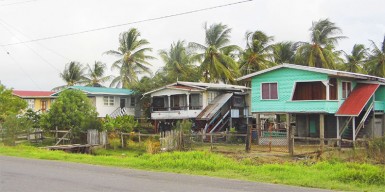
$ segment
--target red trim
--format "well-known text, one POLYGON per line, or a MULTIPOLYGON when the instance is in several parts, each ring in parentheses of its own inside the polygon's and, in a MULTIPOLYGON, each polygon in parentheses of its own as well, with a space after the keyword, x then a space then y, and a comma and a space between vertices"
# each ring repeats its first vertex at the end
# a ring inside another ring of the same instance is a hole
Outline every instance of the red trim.
POLYGON ((340 107, 336 114, 336 116, 358 116, 361 112, 369 100, 375 92, 379 86, 378 84, 358 84, 350 94, 343 104, 340 107))

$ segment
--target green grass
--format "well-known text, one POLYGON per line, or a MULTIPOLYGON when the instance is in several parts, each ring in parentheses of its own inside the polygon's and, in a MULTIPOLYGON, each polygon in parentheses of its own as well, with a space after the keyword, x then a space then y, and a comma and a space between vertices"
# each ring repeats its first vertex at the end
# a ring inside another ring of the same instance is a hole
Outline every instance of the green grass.
POLYGON ((312 162, 308 161, 264 164, 258 163, 254 158, 246 158, 238 161, 223 155, 205 151, 174 152, 155 154, 153 155, 145 153, 144 149, 136 150, 110 150, 100 149, 95 152, 95 155, 77 154, 72 154, 59 151, 50 151, 30 146, 26 146, 8 147, 0 145, 0 155, 4 155, 40 159, 56 160, 91 164, 150 170, 172 172, 188 174, 201 175, 229 178, 272 183, 276 183, 308 187, 323 188, 327 189, 353 191, 385 191, 385 166, 366 164, 346 163, 335 161, 312 162))

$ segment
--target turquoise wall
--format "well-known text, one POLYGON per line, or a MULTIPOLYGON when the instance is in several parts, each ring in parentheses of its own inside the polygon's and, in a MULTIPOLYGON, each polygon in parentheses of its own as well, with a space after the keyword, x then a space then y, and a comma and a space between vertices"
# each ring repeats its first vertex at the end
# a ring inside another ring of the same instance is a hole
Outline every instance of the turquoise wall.
POLYGON ((383 85, 381 85, 377 90, 375 94, 375 110, 385 110, 385 86, 383 85))
POLYGON ((321 112, 334 113, 338 110, 339 102, 337 101, 291 101, 291 99, 294 89, 295 82, 300 81, 324 81, 328 80, 328 75, 326 74, 319 73, 307 71, 288 68, 281 68, 276 70, 259 75, 252 78, 252 108, 252 112, 321 112), (266 82, 278 82, 278 100, 261 100, 261 83, 266 82))

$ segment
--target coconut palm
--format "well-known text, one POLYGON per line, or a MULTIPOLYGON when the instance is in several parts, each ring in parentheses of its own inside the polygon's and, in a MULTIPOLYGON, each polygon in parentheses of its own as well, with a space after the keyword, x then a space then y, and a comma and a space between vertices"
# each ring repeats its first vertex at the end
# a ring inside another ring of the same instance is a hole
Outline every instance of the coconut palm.
POLYGON ((297 44, 294 43, 289 41, 285 41, 287 42, 280 42, 273 45, 272 46, 273 53, 274 63, 278 64, 289 63, 294 63, 295 53, 295 52, 297 48, 297 44))
POLYGON ((84 77, 84 69, 82 64, 78 62, 74 61, 69 62, 71 63, 66 64, 65 68, 63 71, 63 73, 60 73, 60 77, 68 84, 65 86, 74 86, 72 85, 83 83, 84 77))
POLYGON ((191 54, 188 53, 185 46, 185 42, 183 41, 178 41, 175 43, 171 44, 170 48, 167 52, 167 50, 161 50, 160 49, 159 54, 165 64, 164 70, 171 73, 179 74, 183 75, 187 73, 188 71, 189 66, 191 63, 191 54))
POLYGON ((205 45, 193 42, 189 43, 189 46, 195 50, 202 51, 204 52, 195 55, 193 58, 201 62, 200 69, 203 75, 203 82, 229 82, 234 83, 235 79, 238 74, 238 65, 232 56, 232 53, 241 49, 238 46, 230 44, 230 38, 231 28, 228 28, 227 25, 220 24, 213 24, 208 27, 206 22, 204 26, 205 34, 205 45))
POLYGON ((370 40, 372 48, 372 49, 367 61, 366 66, 370 74, 381 77, 385 77, 385 35, 381 46, 382 47, 379 47, 376 45, 374 41, 370 40))
POLYGON ((96 62, 92 65, 87 65, 88 73, 84 76, 85 82, 87 86, 99 87, 103 87, 102 86, 101 84, 109 80, 111 78, 110 74, 109 76, 104 76, 106 71, 106 64, 99 61, 94 61, 96 62))
POLYGON ((365 73, 365 71, 363 68, 363 66, 368 55, 367 50, 363 44, 355 44, 353 47, 353 49, 350 55, 345 53, 346 62, 344 66, 344 70, 351 72, 358 73, 365 73))
POLYGON ((340 28, 335 25, 335 23, 331 22, 327 19, 323 19, 313 23, 310 29, 311 33, 311 42, 301 42, 297 50, 295 58, 295 62, 299 64, 308 65, 313 67, 326 68, 334 69, 336 66, 339 59, 334 49, 339 40, 345 38, 344 36, 334 36, 342 32, 340 28))
POLYGON ((147 61, 155 58, 146 54, 152 51, 152 49, 144 46, 146 46, 150 43, 145 39, 141 39, 139 31, 133 27, 129 31, 121 33, 119 37, 119 45, 118 50, 111 50, 106 52, 106 54, 116 56, 120 58, 112 64, 112 69, 116 69, 119 70, 119 75, 113 79, 110 85, 112 87, 120 87, 129 88, 130 84, 138 82, 138 74, 146 73, 151 74, 150 66, 152 65, 147 61))
POLYGON ((240 69, 243 75, 251 73, 257 71, 262 70, 274 65, 271 61, 272 55, 270 51, 272 47, 268 44, 273 41, 273 37, 267 35, 261 31, 257 31, 253 32, 247 32, 245 36, 247 41, 246 49, 242 52, 240 62, 240 69))

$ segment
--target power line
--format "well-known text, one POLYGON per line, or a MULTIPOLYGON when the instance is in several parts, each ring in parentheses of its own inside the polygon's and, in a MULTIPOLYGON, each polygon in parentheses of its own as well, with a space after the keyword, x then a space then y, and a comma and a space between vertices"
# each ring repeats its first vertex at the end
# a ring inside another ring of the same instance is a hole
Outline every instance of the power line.
MULTIPOLYGON (((30 46, 27 44, 23 44, 28 48, 36 55, 47 64, 52 67, 52 68, 58 72, 60 72, 60 70, 56 68, 56 67, 43 57, 36 51, 30 46)), ((2 19, 0 19, 0 23, 10 34, 14 35, 16 39, 21 40, 9 29, 8 29, 6 25, 2 19)))
POLYGON ((13 62, 17 64, 21 70, 31 81, 36 87, 37 88, 40 90, 42 90, 40 86, 34 81, 30 75, 26 72, 18 61, 3 47, 2 47, 5 52, 13 61, 13 62))
POLYGON ((237 2, 220 5, 206 8, 198 9, 190 11, 173 14, 169 15, 152 18, 141 20, 125 23, 121 24, 113 25, 97 28, 81 31, 71 33, 63 34, 52 36, 39 38, 26 41, 23 41, 14 43, 4 44, 0 45, 1 46, 3 47, 12 45, 23 44, 33 42, 46 40, 59 38, 64 37, 71 36, 98 31, 113 28, 129 25, 147 22, 152 21, 160 20, 178 16, 180 16, 194 13, 206 11, 235 5, 250 2, 254 0, 242 0, 244 1, 239 1, 237 2))
POLYGON ((11 3, 5 4, 0 5, 0 7, 10 6, 18 4, 23 4, 33 2, 38 0, 29 0, 27 1, 23 1, 11 3))

